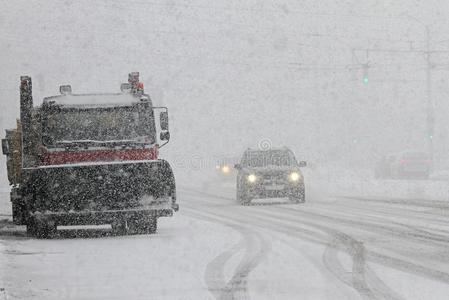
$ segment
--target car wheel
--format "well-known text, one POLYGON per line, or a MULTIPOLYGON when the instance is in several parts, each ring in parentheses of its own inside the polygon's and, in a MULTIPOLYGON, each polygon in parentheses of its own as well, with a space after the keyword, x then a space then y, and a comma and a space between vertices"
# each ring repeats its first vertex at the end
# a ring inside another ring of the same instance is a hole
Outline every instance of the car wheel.
POLYGON ((250 204, 251 200, 248 196, 247 193, 240 188, 237 188, 237 196, 236 194, 237 201, 240 205, 244 205, 245 206, 250 204))
POLYGON ((137 219, 132 219, 128 220, 128 225, 129 227, 128 234, 152 234, 156 233, 157 229, 157 218, 155 217, 151 217, 147 218, 137 219))
POLYGON ((295 192, 295 194, 289 197, 290 201, 294 202, 295 203, 304 203, 305 201, 305 190, 302 190, 295 192))

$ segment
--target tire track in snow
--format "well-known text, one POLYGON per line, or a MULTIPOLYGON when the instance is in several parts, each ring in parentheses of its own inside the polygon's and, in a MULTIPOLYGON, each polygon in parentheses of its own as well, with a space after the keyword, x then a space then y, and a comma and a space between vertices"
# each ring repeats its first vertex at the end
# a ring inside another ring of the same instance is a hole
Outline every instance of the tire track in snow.
MULTIPOLYGON (((224 290, 219 289, 217 293, 216 288, 225 285, 216 282, 218 281, 211 281, 210 278, 219 278, 223 283, 223 269, 227 261, 235 254, 238 244, 231 249, 222 253, 208 265, 208 270, 206 273, 206 283, 209 279, 208 287, 212 287, 212 291, 217 299, 248 299, 248 295, 240 295, 236 298, 235 291, 241 291, 240 285, 233 285, 234 276, 227 285, 224 290)), ((364 275, 365 263, 364 259, 360 260, 355 254, 350 257, 355 261, 353 263, 355 272, 354 281, 349 283, 349 286, 353 287, 362 297, 366 295, 371 296, 367 299, 376 299, 365 281, 364 275)), ((268 219, 261 218, 243 213, 240 217, 249 222, 255 220, 262 221, 261 227, 270 227, 273 231, 291 234, 294 238, 299 231, 303 234, 316 237, 317 233, 309 230, 301 230, 298 226, 294 227, 289 227, 284 224, 279 225, 268 219), (247 218, 243 216, 249 216, 247 218)), ((211 214, 215 216, 222 216, 214 212, 207 210, 207 213, 203 208, 202 213, 211 214)), ((324 236, 322 243, 324 245, 328 244, 329 236, 324 236)), ((380 290, 386 295, 390 292, 386 289, 377 288, 380 290)), ((376 277, 374 273, 374 279, 380 282, 382 281, 376 277)), ((392 297, 383 299, 400 299, 399 297, 395 298, 392 297)), ((236 216, 235 215, 229 219, 235 220, 236 216)), ((334 275, 339 274, 335 272, 330 272, 334 275)), ((250 222, 255 226, 254 222, 250 222)), ((337 231, 333 231, 334 235, 337 231)), ((239 275, 239 272, 234 273, 239 275)), ((357 254, 361 252, 358 250, 357 254)), ((244 259, 243 261, 248 261, 244 259)))
POLYGON ((449 237, 449 230, 443 229, 440 227, 445 226, 449 226, 449 221, 441 222, 439 219, 421 216, 418 212, 412 214, 408 211, 399 213, 391 210, 391 208, 385 207, 381 209, 377 207, 370 206, 361 208, 360 206, 350 205, 339 201, 338 208, 320 204, 314 209, 326 213, 335 213, 340 216, 348 218, 357 216, 359 220, 370 220, 379 223, 385 223, 387 222, 393 225, 405 227, 427 234, 440 234, 449 237), (419 222, 419 226, 415 225, 410 225, 410 220, 412 219, 419 222))
POLYGON ((414 241, 417 243, 423 243, 431 244, 436 247, 448 248, 449 243, 449 237, 444 235, 434 233, 423 230, 418 230, 417 228, 399 223, 392 223, 387 220, 383 223, 377 222, 365 222, 348 218, 348 219, 340 217, 326 215, 322 212, 318 213, 313 211, 295 208, 286 209, 283 207, 279 207, 278 209, 290 214, 291 214, 293 210, 297 218, 300 214, 301 217, 316 220, 321 220, 328 224, 332 223, 362 229, 369 232, 384 235, 389 235, 395 238, 410 241, 414 241))
MULTIPOLYGON (((367 266, 366 261, 365 248, 363 244, 350 236, 342 232, 320 224, 316 224, 307 220, 297 218, 296 223, 314 227, 328 235, 321 241, 326 247, 323 256, 323 262, 330 272, 342 282, 353 288, 365 299, 402 299, 397 293, 390 288, 367 266), (342 251, 350 256, 352 264, 352 270, 348 272, 343 267, 338 258, 338 250, 342 251)), ((264 215, 266 220, 273 222, 277 219, 271 212, 261 211, 257 211, 257 215, 264 215)), ((289 220, 285 215, 284 221, 289 220)))
POLYGON ((215 295, 217 299, 225 300, 232 299, 250 299, 247 288, 248 277, 252 270, 254 270, 264 258, 267 252, 271 250, 271 244, 268 244, 257 232, 246 229, 243 232, 239 227, 238 229, 243 235, 243 240, 229 250, 222 253, 209 263, 206 269, 205 278, 207 284, 209 288, 215 295), (226 282, 224 279, 224 271, 227 264, 231 258, 240 251, 244 251, 244 256, 243 258, 235 270, 230 280, 226 282), (222 281, 221 282, 217 282, 216 278, 222 281))
MULTIPOLYGON (((437 275, 439 281, 447 282, 449 278, 449 272, 443 272, 439 270, 420 266, 420 263, 426 264, 432 261, 440 265, 442 260, 447 262, 449 258, 449 235, 432 232, 413 225, 383 220, 379 218, 374 222, 360 221, 351 220, 349 215, 347 219, 343 219, 333 216, 332 217, 323 215, 323 212, 318 213, 311 211, 306 211, 293 209, 304 218, 308 218, 313 217, 317 219, 324 218, 325 222, 334 224, 339 226, 356 228, 367 232, 382 239, 386 239, 391 241, 382 246, 382 249, 406 257, 406 260, 391 257, 390 259, 398 262, 397 266, 402 269, 407 260, 413 260, 409 265, 414 265, 413 272, 417 270, 425 271, 424 276, 431 276, 434 280, 437 275), (438 256, 435 256, 435 251, 439 252, 438 256), (409 248, 404 246, 409 244, 409 248)), ((286 212, 287 215, 292 212, 286 212)))
MULTIPOLYGON (((415 262, 416 261, 410 262, 403 259, 390 256, 370 250, 366 250, 365 255, 367 260, 383 265, 389 268, 394 268, 401 271, 418 275, 430 278, 444 283, 449 284, 449 273, 432 268, 415 262)), ((422 241, 421 237, 415 241, 415 236, 397 233, 394 237, 403 239, 405 241, 410 241, 418 243, 422 241)), ((297 219, 299 215, 295 214, 298 210, 292 211, 287 210, 281 213, 284 219, 288 219, 289 213, 291 217, 290 219, 297 219)), ((301 211, 301 218, 312 218, 309 222, 308 219, 306 223, 315 222, 312 217, 307 215, 306 211, 301 211)), ((271 214, 273 219, 278 218, 279 216, 267 211, 263 212, 258 212, 258 214, 271 214)), ((326 227, 320 224, 316 224, 317 228, 323 228, 332 231, 334 228, 326 227)), ((442 250, 446 250, 448 245, 441 244, 442 250)), ((278 207, 278 209, 283 210, 286 208, 284 207, 278 207)), ((414 257, 415 258, 419 258, 419 253, 414 257)), ((380 234, 385 234, 381 229, 380 234)), ((305 220, 299 221, 302 223, 306 222, 305 220)), ((354 228, 359 224, 353 224, 354 228)), ((402 249, 396 248, 398 252, 402 249)), ((326 225, 333 225, 329 223, 326 225)), ((428 240, 424 242, 428 242, 428 240)))
MULTIPOLYGON (((380 233, 390 235, 400 239, 404 239, 408 241, 414 240, 417 243, 430 243, 436 246, 446 249, 449 244, 449 237, 446 235, 432 232, 406 224, 397 222, 393 222, 379 218, 371 217, 365 219, 370 219, 370 222, 357 220, 349 216, 346 218, 341 215, 325 215, 333 212, 329 211, 323 212, 323 209, 317 213, 315 208, 313 208, 307 207, 307 210, 302 207, 294 206, 275 206, 277 211, 282 210, 282 217, 286 216, 283 212, 294 217, 295 222, 300 214, 302 218, 312 219, 313 221, 322 220, 328 224, 331 223, 358 228, 362 229, 366 231, 378 234, 380 233)), ((265 210, 260 213, 276 213, 273 211, 267 211, 265 210)), ((210 194, 205 195, 210 196, 210 194)))
POLYGON ((271 243, 255 230, 250 229, 246 226, 240 225, 234 222, 227 222, 217 218, 212 215, 194 212, 188 210, 187 214, 203 220, 210 221, 217 223, 223 224, 239 232, 242 236, 242 240, 230 249, 223 252, 207 264, 205 275, 205 281, 210 292, 214 295, 216 299, 224 300, 239 299, 250 299, 247 288, 248 278, 250 274, 260 263, 271 249, 271 243), (244 256, 234 271, 230 279, 226 282, 225 275, 225 268, 231 259, 241 251, 244 251, 244 256))
POLYGON ((387 299, 400 300, 404 298, 400 296, 381 281, 377 275, 370 269, 366 263, 366 257, 364 244, 341 232, 334 232, 334 240, 327 246, 323 255, 323 261, 328 270, 332 273, 345 284, 354 288, 361 295, 363 299, 387 299), (343 266, 338 257, 338 250, 342 250, 351 257, 352 265, 351 271, 347 271, 343 266))
MULTIPOLYGON (((379 223, 380 218, 374 222, 364 222, 360 220, 356 222, 349 216, 345 218, 326 215, 332 211, 318 213, 308 210, 311 206, 276 206, 268 211, 262 207, 251 207, 251 213, 246 214, 247 210, 243 209, 239 206, 229 206, 229 203, 223 203, 222 207, 227 207, 227 209, 216 213, 223 215, 230 214, 234 216, 237 211, 240 217, 244 215, 248 216, 253 224, 260 227, 264 226, 277 231, 288 232, 293 236, 321 244, 330 244, 328 251, 332 250, 332 241, 336 241, 330 232, 338 226, 345 227, 338 232, 343 233, 352 228, 369 232, 381 236, 387 236, 397 243, 385 245, 392 249, 388 250, 399 253, 404 250, 402 241, 409 242, 419 245, 431 245, 447 254, 448 244, 447 235, 428 231, 416 226, 396 222, 386 219, 384 223, 379 223), (318 240, 310 234, 309 230, 302 231, 302 226, 296 226, 297 233, 294 227, 285 225, 286 221, 296 222, 298 225, 302 224, 322 229, 329 234, 327 240, 321 236, 318 240), (271 223, 266 218, 271 218, 271 223)), ((422 253, 416 253, 411 262, 409 256, 405 259, 371 250, 364 249, 364 259, 391 268, 407 273, 413 274, 449 284, 449 273, 433 264, 429 265, 427 261, 419 258, 422 253)), ((365 279, 373 297, 388 299, 401 299, 398 295, 387 286, 382 281, 371 269, 365 266, 365 279)), ((197 191, 196 198, 200 201, 215 204, 220 202, 220 199, 235 201, 228 197, 221 197, 214 199, 211 194, 201 197, 202 191, 197 191), (207 199, 209 201, 201 200, 201 198, 207 199)), ((401 210, 401 206, 397 208, 389 201, 377 201, 396 211, 401 210)), ((331 264, 331 268, 341 275, 338 264, 331 264)), ((203 211, 204 204, 197 207, 203 211)), ((429 207, 431 203, 426 203, 424 207, 429 207)), ((369 201, 360 201, 361 205, 369 201)), ((332 210, 332 205, 329 205, 329 210, 332 210)), ((413 212, 417 214, 422 212, 413 212)), ((440 258, 440 266, 442 262, 440 258)))
MULTIPOLYGON (((326 245, 326 249, 323 257, 323 261, 328 270, 344 283, 353 288, 365 299, 403 299, 381 281, 382 280, 372 271, 367 267, 364 247, 362 243, 355 240, 348 235, 325 226, 301 219, 294 219, 295 223, 298 225, 304 224, 308 226, 312 226, 324 232, 327 236, 322 240, 322 244, 326 245), (338 259, 337 253, 337 249, 341 250, 349 254, 352 261, 352 271, 348 272, 344 269, 338 259), (350 277, 348 280, 348 273, 350 277)), ((256 216, 250 214, 246 214, 247 210, 240 210, 240 217, 247 216, 246 220, 258 220, 262 221, 270 227, 278 232, 293 233, 297 235, 299 227, 285 229, 286 223, 279 224, 273 228, 272 224, 277 224, 276 220, 269 220, 276 217, 271 214, 273 213, 258 209, 256 216), (266 215, 266 218, 260 218, 261 215, 266 215)), ((309 229, 301 233, 309 235, 312 233, 309 229)), ((287 207, 281 207, 288 211, 287 207)), ((278 206, 273 206, 278 209, 278 206)))
MULTIPOLYGON (((338 206, 337 208, 342 212, 349 211, 357 212, 357 215, 368 215, 374 217, 378 216, 384 218, 389 217, 393 219, 398 218, 403 220, 413 218, 425 222, 429 222, 444 226, 449 226, 449 221, 447 217, 449 214, 449 210, 445 214, 437 215, 429 213, 429 210, 421 210, 411 209, 401 206, 399 211, 398 207, 392 206, 388 206, 382 203, 380 207, 379 203, 370 203, 366 201, 360 203, 353 199, 341 198, 342 200, 335 202, 333 207, 338 206)), ((328 202, 317 202, 313 203, 318 207, 321 207, 325 209, 331 206, 328 202)))
MULTIPOLYGON (((321 242, 317 241, 312 238, 317 236, 316 232, 308 230, 301 230, 301 228, 295 227, 290 227, 285 224, 277 224, 273 219, 273 224, 271 219, 243 214, 241 218, 251 223, 262 228, 269 228, 276 232, 288 234, 296 239, 299 232, 303 235, 300 238, 327 246, 328 242, 327 241, 332 238, 328 235, 321 237, 321 242), (258 225, 254 223, 255 220, 266 222, 258 225)), ((236 247, 223 253, 216 258, 216 263, 210 263, 209 267, 213 270, 215 268, 218 270, 220 266, 224 267, 225 263, 229 260, 238 248, 236 247)), ((372 294, 362 276, 358 276, 356 284, 357 284, 363 288, 355 288, 352 282, 347 283, 349 286, 354 288, 361 296, 368 294, 372 294)), ((218 299, 249 299, 244 297, 238 298, 234 298, 235 294, 230 293, 225 289, 224 291, 220 290, 223 294, 214 293, 218 299)), ((206 282, 209 276, 212 278, 220 278, 220 276, 223 272, 220 270, 215 273, 219 275, 217 276, 206 272, 206 282)), ((217 282, 212 282, 207 286, 212 286, 215 290, 217 287, 224 286, 224 284, 217 284, 217 282)), ((352 264, 358 267, 358 274, 361 274, 360 270, 361 270, 360 264, 354 263, 352 264)), ((341 275, 342 272, 331 272, 334 276, 341 275)), ((220 216, 213 212, 207 212, 207 214, 211 214, 215 216, 220 216)), ((216 222, 223 222, 223 219, 216 219, 216 222)), ((333 264, 332 267, 340 265, 338 261, 338 264, 333 264)), ((376 299, 378 298, 371 297, 367 299, 376 299)), ((235 216, 229 219, 235 220, 235 216)), ((397 299, 395 298, 384 298, 387 299, 397 299)), ((383 291, 384 295, 388 292, 383 291)), ((201 213, 205 213, 203 209, 201 213)), ((241 220, 236 222, 242 222, 241 220)), ((350 257, 354 259, 354 256, 350 257)), ((347 273, 345 270, 343 273, 347 273)))

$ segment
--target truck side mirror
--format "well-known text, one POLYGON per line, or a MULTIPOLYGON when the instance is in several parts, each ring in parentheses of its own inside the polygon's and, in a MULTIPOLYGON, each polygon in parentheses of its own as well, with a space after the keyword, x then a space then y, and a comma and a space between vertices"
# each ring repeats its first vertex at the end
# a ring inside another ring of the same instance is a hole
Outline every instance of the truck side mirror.
POLYGON ((2 139, 2 151, 4 155, 9 155, 10 153, 9 144, 7 139, 2 139))
POLYGON ((168 119, 168 112, 166 111, 160 113, 160 126, 163 131, 168 130, 169 126, 168 119))
POLYGON ((160 140, 163 141, 168 141, 170 138, 170 133, 167 131, 163 132, 161 132, 160 135, 160 140))
POLYGON ((307 166, 307 162, 305 161, 300 161, 298 164, 299 167, 306 167, 307 166))

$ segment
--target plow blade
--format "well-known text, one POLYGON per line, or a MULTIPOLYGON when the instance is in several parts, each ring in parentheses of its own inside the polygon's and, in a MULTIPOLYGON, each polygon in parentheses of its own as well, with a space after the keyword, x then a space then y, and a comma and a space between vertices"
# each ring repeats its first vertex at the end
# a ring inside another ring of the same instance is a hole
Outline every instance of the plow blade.
POLYGON ((26 199, 21 199, 24 208, 30 220, 26 220, 27 225, 36 223, 38 219, 46 219, 57 225, 113 223, 118 220, 126 223, 128 219, 137 219, 142 216, 147 219, 156 219, 161 216, 171 216, 177 210, 175 180, 170 166, 165 160, 156 160, 154 161, 138 161, 78 164, 59 166, 48 166, 36 168, 24 169, 25 181, 33 184, 24 184, 21 188, 29 190, 23 191, 22 195, 31 195, 26 199))

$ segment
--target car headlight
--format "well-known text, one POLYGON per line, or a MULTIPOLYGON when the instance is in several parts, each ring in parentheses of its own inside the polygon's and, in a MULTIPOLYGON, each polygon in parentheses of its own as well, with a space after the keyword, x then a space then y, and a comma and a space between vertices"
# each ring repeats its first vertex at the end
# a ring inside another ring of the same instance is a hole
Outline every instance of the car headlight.
POLYGON ((226 174, 230 172, 230 167, 228 165, 224 165, 223 167, 222 165, 221 171, 226 174))
POLYGON ((248 174, 247 180, 251 183, 252 183, 256 182, 257 178, 256 175, 252 174, 250 174, 249 176, 248 174))
POLYGON ((290 173, 289 177, 290 181, 296 182, 300 180, 301 178, 302 180, 302 176, 297 172, 294 172, 290 173))

